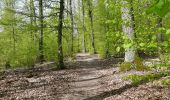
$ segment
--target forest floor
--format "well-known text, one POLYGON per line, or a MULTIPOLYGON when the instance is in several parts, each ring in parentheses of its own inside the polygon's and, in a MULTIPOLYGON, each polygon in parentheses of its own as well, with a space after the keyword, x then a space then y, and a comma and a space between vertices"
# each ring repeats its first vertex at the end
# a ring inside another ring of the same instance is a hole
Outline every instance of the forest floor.
POLYGON ((7 71, 1 72, 0 79, 0 100, 170 100, 170 88, 168 87, 160 86, 153 84, 153 82, 148 83, 144 83, 137 86, 133 86, 129 81, 122 80, 122 77, 132 74, 137 74, 141 75, 151 73, 149 72, 141 72, 133 70, 125 73, 119 71, 117 64, 123 60, 119 58, 107 59, 100 59, 98 55, 82 54, 77 54, 76 60, 71 62, 65 62, 68 68, 65 70, 59 70, 61 71, 54 70, 55 64, 51 63, 46 63, 41 65, 37 65, 34 69, 20 69, 13 71, 7 71))

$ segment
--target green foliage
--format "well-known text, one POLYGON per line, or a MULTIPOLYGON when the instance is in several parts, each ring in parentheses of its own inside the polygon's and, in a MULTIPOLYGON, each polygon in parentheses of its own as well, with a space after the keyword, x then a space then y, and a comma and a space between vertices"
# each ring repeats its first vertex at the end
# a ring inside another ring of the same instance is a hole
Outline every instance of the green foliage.
POLYGON ((144 65, 143 62, 143 60, 139 57, 137 55, 133 63, 134 65, 134 69, 136 69, 138 71, 149 71, 151 69, 149 67, 144 65))
POLYGON ((147 11, 147 13, 156 13, 162 17, 163 17, 168 13, 170 12, 170 5, 169 7, 170 3, 170 0, 155 0, 155 2, 147 11))
POLYGON ((132 63, 124 62, 122 63, 121 63, 119 67, 120 67, 120 71, 124 71, 122 72, 128 71, 132 69, 133 65, 132 63))
MULTIPOLYGON (((126 49, 135 46, 135 50, 143 51, 145 54, 153 56, 158 55, 158 47, 157 34, 161 32, 163 39, 159 46, 162 50, 163 55, 170 55, 170 22, 168 13, 169 11, 169 0, 156 0, 155 2, 152 0, 133 0, 134 13, 135 21, 135 32, 137 37, 132 41, 128 39, 126 35, 122 31, 122 10, 121 12, 122 2, 119 0, 98 0, 98 2, 93 3, 89 0, 87 1, 85 0, 85 39, 87 51, 88 52, 92 53, 93 51, 92 45, 91 26, 89 15, 89 9, 92 9, 93 16, 95 44, 97 52, 104 58, 113 57, 122 57, 126 49), (163 18, 163 27, 161 28, 156 27, 158 23, 157 22, 157 16, 149 15, 145 13, 148 4, 153 4, 153 6, 148 9, 146 13, 157 13, 161 16, 165 16, 166 13, 168 15, 163 18)), ((23 8, 20 8, 24 11, 23 15, 20 13, 16 13, 17 8, 17 4, 16 0, 2 0, 4 7, 2 7, 0 14, 0 27, 4 27, 4 31, 0 33, 0 66, 4 67, 6 63, 9 63, 12 67, 31 66, 37 63, 38 49, 38 42, 39 38, 38 33, 39 28, 38 24, 38 16, 36 19, 37 21, 33 22, 34 24, 31 23, 29 15, 30 11, 29 5, 25 4, 23 8)), ((44 18, 44 55, 46 61, 53 61, 57 62, 57 31, 58 19, 55 13, 58 12, 58 2, 56 5, 52 5, 51 10, 47 11, 48 12, 44 11, 45 16, 49 16, 44 18)), ((81 3, 77 8, 74 14, 75 27, 74 42, 74 52, 75 54, 82 51, 82 37, 83 37, 82 8, 81 3)), ((71 56, 71 28, 71 22, 69 14, 65 14, 64 18, 63 39, 63 47, 64 57, 66 58, 71 56)), ((124 63, 120 65, 122 71, 127 71, 131 69, 142 70, 148 70, 148 67, 143 65, 141 58, 136 58, 132 64, 128 63, 126 64, 124 63)), ((161 62, 168 62, 169 58, 164 56, 160 59, 164 60, 161 62)), ((127 6, 130 7, 130 1, 129 1, 127 6)), ((49 0, 43 2, 48 4, 49 0)))
POLYGON ((120 71, 126 72, 124 71, 131 71, 129 70, 134 69, 138 71, 149 71, 150 69, 150 67, 144 65, 142 59, 140 57, 136 57, 134 61, 132 63, 128 62, 125 62, 121 63, 119 67, 120 67, 120 71))
POLYGON ((159 64, 154 64, 151 66, 148 67, 155 69, 158 69, 162 71, 170 70, 169 56, 169 54, 167 59, 166 56, 162 56, 161 54, 161 62, 157 63, 159 64))
POLYGON ((169 86, 170 86, 170 78, 166 78, 168 79, 164 79, 161 81, 162 85, 169 86))
POLYGON ((152 74, 142 75, 130 75, 123 78, 124 80, 128 80, 132 81, 132 83, 136 85, 139 84, 147 82, 149 82, 162 78, 160 77, 164 77, 170 75, 170 73, 168 72, 161 72, 159 73, 152 74))
POLYGON ((170 33, 170 29, 167 29, 166 34, 169 35, 170 33))

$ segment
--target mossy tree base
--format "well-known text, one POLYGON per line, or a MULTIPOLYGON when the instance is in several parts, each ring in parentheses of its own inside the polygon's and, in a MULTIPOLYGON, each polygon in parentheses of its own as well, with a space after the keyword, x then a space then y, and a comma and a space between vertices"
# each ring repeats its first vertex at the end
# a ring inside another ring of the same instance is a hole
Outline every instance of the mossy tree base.
POLYGON ((151 69, 149 67, 144 65, 143 62, 143 60, 139 57, 135 57, 135 60, 132 62, 124 62, 120 64, 120 71, 124 71, 123 72, 132 70, 133 69, 137 70, 138 71, 147 71, 151 69))

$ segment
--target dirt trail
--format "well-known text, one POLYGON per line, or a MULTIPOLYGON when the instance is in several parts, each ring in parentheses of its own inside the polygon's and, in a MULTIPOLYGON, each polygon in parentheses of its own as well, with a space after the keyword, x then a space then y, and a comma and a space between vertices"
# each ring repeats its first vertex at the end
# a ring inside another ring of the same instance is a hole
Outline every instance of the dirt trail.
MULTIPOLYGON (((145 74, 148 72, 140 72, 132 71, 125 73, 120 73, 117 67, 117 63, 121 61, 120 59, 110 59, 106 60, 100 59, 98 55, 82 54, 78 54, 75 62, 70 63, 67 64, 69 68, 65 70, 60 71, 56 71, 52 69, 53 64, 44 64, 43 67, 40 67, 33 69, 2 73, 0 80, 0 99, 5 100, 104 100, 102 99, 111 100, 133 100, 137 97, 139 100, 138 94, 141 96, 146 95, 147 89, 153 87, 147 87, 146 85, 137 87, 132 86, 129 82, 122 80, 122 77, 131 74, 145 74), (138 88, 143 91, 143 95, 135 92, 138 91, 138 88), (133 91, 133 96, 129 95, 132 94, 133 91), (134 95, 138 95, 135 98, 134 95), (145 87, 144 89, 141 87, 145 87)), ((169 88, 161 88, 159 93, 166 92, 166 94, 159 94, 164 100, 168 100, 170 97, 170 93, 168 92, 169 88)), ((140 100, 147 100, 148 96, 146 96, 145 99, 140 100)), ((152 89, 152 92, 157 91, 152 89)))

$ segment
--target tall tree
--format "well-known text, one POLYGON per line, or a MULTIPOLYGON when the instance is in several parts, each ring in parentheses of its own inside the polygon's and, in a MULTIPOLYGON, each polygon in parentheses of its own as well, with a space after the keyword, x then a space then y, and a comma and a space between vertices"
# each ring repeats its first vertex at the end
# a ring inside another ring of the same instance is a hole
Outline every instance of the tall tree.
POLYGON ((63 24, 64 12, 64 0, 60 0, 60 8, 59 17, 58 21, 59 19, 58 26, 58 63, 59 69, 64 69, 65 67, 64 68, 63 54, 62 41, 63 28, 63 24))
POLYGON ((43 18, 44 20, 43 11, 43 0, 39 0, 39 30, 40 28, 39 33, 39 59, 38 59, 42 64, 44 60, 44 55, 43 44, 43 40, 44 28, 43 30, 44 26, 44 23, 43 18))
POLYGON ((71 25, 71 54, 73 54, 74 48, 74 43, 73 45, 74 39, 74 21, 73 10, 73 6, 72 8, 73 4, 72 6, 72 0, 68 1, 70 2, 69 6, 70 4, 70 11, 71 25))
POLYGON ((85 2, 86 1, 82 0, 82 15, 83 19, 82 17, 83 23, 82 22, 83 25, 82 27, 83 31, 82 44, 82 52, 85 53, 86 51, 86 47, 85 34, 85 2))
MULTIPOLYGON (((158 49, 159 57, 161 58, 162 51, 161 48, 162 37, 162 33, 160 31, 157 35, 158 49)), ((157 26, 158 28, 162 28, 163 24, 162 26, 162 19, 163 18, 159 17, 157 19, 157 26)))
POLYGON ((134 37, 137 38, 137 36, 135 32, 135 25, 136 27, 135 22, 134 9, 133 4, 133 0, 128 1, 130 2, 130 13, 131 19, 132 23, 131 21, 132 27, 132 28, 134 31, 134 37))
POLYGON ((81 50, 81 48, 80 43, 81 45, 80 36, 80 31, 77 24, 81 18, 81 14, 82 16, 81 11, 81 7, 82 3, 80 2, 83 0, 78 0, 78 2, 77 7, 78 5, 77 9, 78 13, 77 12, 78 16, 77 16, 79 20, 75 20, 76 24, 77 31, 78 33, 77 37, 78 45, 78 50, 76 51, 80 52, 81 50))
POLYGON ((125 62, 133 62, 135 58, 135 47, 133 46, 134 38, 135 37, 134 33, 133 22, 132 17, 131 15, 133 14, 130 14, 129 2, 127 0, 123 0, 121 1, 122 5, 121 9, 122 13, 122 18, 123 24, 122 28, 124 33, 125 33, 126 36, 127 34, 128 39, 131 41, 132 45, 132 46, 126 49, 125 54, 125 62))
POLYGON ((95 40, 94 31, 93 17, 93 1, 91 0, 89 0, 87 1, 88 5, 88 12, 90 20, 91 28, 91 33, 92 41, 93 53, 96 54, 95 40))
POLYGON ((5 0, 3 1, 4 7, 4 13, 2 17, 2 21, 1 24, 3 25, 4 29, 5 31, 6 29, 6 34, 8 34, 10 39, 9 41, 11 42, 7 45, 10 45, 11 49, 7 50, 9 54, 7 55, 10 55, 10 56, 6 58, 6 62, 5 67, 8 68, 12 65, 10 65, 11 61, 11 58, 14 58, 16 53, 16 35, 17 37, 16 32, 16 23, 17 25, 16 20, 16 15, 15 13, 10 11, 11 9, 15 9, 15 6, 16 0, 5 0), (11 56, 10 53, 12 54, 11 56))
POLYGON ((37 25, 37 21, 36 12, 34 1, 35 2, 34 0, 30 0, 30 10, 31 16, 30 17, 33 25, 36 26, 37 25))
POLYGON ((34 36, 35 28, 33 28, 37 26, 36 16, 36 12, 35 9, 34 0, 30 0, 29 3, 30 14, 31 16, 30 17, 31 31, 31 37, 34 41, 34 36))

